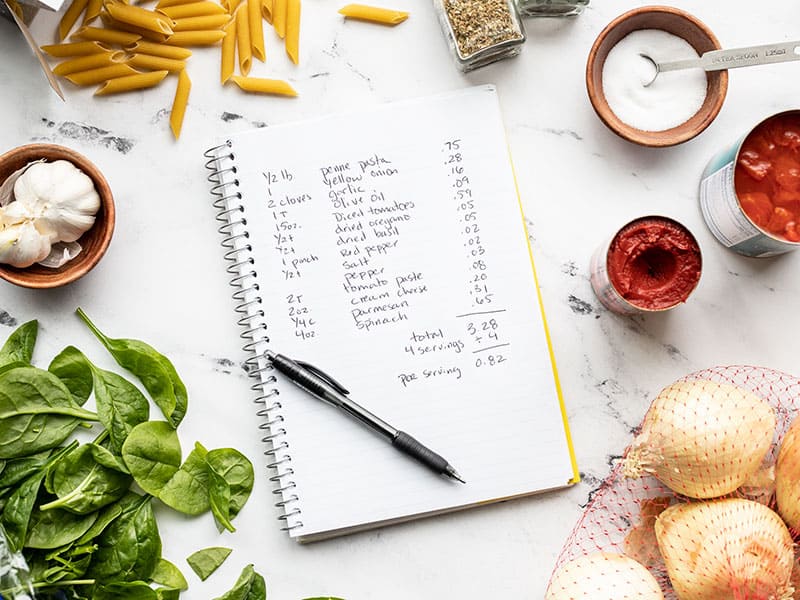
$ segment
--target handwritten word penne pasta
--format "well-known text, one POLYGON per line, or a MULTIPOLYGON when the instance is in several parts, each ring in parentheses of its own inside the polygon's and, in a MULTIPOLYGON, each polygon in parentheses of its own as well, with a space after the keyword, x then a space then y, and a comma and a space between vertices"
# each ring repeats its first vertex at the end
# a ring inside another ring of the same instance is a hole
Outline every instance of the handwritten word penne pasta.
POLYGON ((286 18, 286 0, 273 0, 272 24, 275 31, 282 40, 285 36, 286 18))
POLYGON ((238 55, 240 72, 244 75, 248 75, 251 67, 251 45, 248 12, 245 6, 241 6, 236 12, 236 25, 237 51, 238 55))
POLYGON ((103 0, 88 0, 87 6, 85 10, 82 25, 85 25, 93 21, 100 16, 103 6, 103 0))
POLYGON ((158 71, 163 70, 171 72, 179 72, 185 69, 186 64, 183 60, 179 60, 144 54, 134 54, 128 58, 128 64, 136 68, 158 71))
POLYGON ((300 0, 287 0, 286 21, 286 29, 285 48, 288 55, 294 64, 299 64, 299 41, 300 27, 301 5, 300 0))
POLYGON ((191 50, 184 48, 146 41, 140 41, 133 44, 125 45, 124 48, 127 52, 134 54, 145 54, 153 56, 158 56, 175 60, 187 60, 192 54, 191 50))
POLYGON ((185 47, 186 46, 205 46, 217 44, 226 34, 222 31, 184 31, 182 32, 177 32, 170 36, 164 43, 170 45, 185 47))
POLYGON ((212 30, 218 30, 228 23, 231 19, 230 15, 224 14, 218 15, 207 15, 182 18, 173 20, 173 29, 175 32, 184 31, 212 30))
POLYGON ((116 1, 109 1, 104 4, 107 13, 115 20, 142 29, 169 35, 173 33, 171 21, 168 17, 140 7, 132 6, 116 1))
POLYGON ((167 34, 150 30, 126 23, 117 21, 107 13, 105 12, 101 14, 101 18, 104 24, 107 27, 116 31, 121 31, 135 34, 140 38, 144 38, 151 41, 160 43, 165 41, 169 36, 167 34))
POLYGON ((182 128, 191 88, 191 82, 186 71, 184 70, 179 73, 178 83, 170 117, 170 126, 175 139, 179 139, 182 128))
POLYGON ((250 30, 251 51, 253 56, 262 62, 266 61, 266 55, 263 28, 263 22, 261 12, 261 0, 246 0, 247 4, 249 31, 250 30))
POLYGON ((262 0, 261 5, 262 16, 264 20, 271 24, 273 23, 273 0, 262 0))
POLYGON ((157 9, 161 13, 174 20, 190 17, 209 15, 217 15, 228 14, 224 7, 213 2, 205 1, 195 1, 190 3, 157 9))
POLYGON ((120 77, 126 76, 139 73, 127 64, 119 64, 117 65, 73 73, 64 77, 76 85, 82 86, 95 85, 110 79, 120 77))
POLYGON ((366 21, 388 25, 396 25, 406 20, 410 16, 408 12, 401 11, 359 4, 349 4, 339 10, 338 12, 348 18, 366 21))
POLYGON ((236 22, 234 20, 224 28, 224 37, 222 41, 221 56, 221 84, 226 83, 234 73, 235 65, 236 29, 236 22))
POLYGON ((297 96, 297 92, 286 82, 282 80, 267 79, 238 76, 234 75, 230 80, 232 81, 244 91, 253 93, 270 94, 289 96, 297 96))
POLYGON ((52 70, 55 75, 62 76, 72 73, 89 70, 102 67, 111 66, 115 64, 124 64, 124 52, 108 52, 101 54, 95 54, 73 58, 62 62, 55 66, 52 70))
POLYGON ((142 36, 138 34, 134 34, 129 32, 124 32, 115 30, 92 27, 80 27, 70 38, 95 41, 111 44, 128 45, 136 42, 140 40, 142 36))
POLYGON ((57 58, 80 56, 103 53, 111 51, 111 47, 102 43, 95 41, 86 41, 82 42, 76 42, 42 46, 41 50, 52 57, 57 58))
POLYGON ((96 90, 94 95, 99 96, 121 93, 153 87, 161 82, 167 75, 169 71, 156 71, 149 73, 142 73, 120 77, 108 80, 101 87, 96 90))
POLYGON ((59 22, 58 31, 59 40, 63 41, 72 29, 80 16, 86 8, 89 0, 73 0, 68 8, 63 15, 59 22))

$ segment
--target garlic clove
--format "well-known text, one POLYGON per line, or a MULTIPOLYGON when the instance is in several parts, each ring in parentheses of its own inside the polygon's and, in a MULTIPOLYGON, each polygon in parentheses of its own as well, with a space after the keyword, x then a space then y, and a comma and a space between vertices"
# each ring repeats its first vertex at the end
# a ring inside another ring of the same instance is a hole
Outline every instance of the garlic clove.
POLYGON ((664 596, 656 579, 643 565, 625 555, 605 552, 596 552, 571 560, 560 567, 553 576, 547 589, 544 600, 663 600, 664 596))
POLYGON ((7 227, 13 225, 19 224, 30 219, 30 211, 18 202, 12 202, 4 207, 0 207, 0 227, 7 227))
POLYGON ((48 233, 52 241, 73 242, 80 238, 82 234, 90 229, 95 221, 94 215, 88 215, 67 209, 53 207, 49 207, 37 221, 37 227, 43 234, 48 233))
POLYGON ((790 580, 794 563, 793 544, 789 531, 777 513, 757 502, 736 498, 673 505, 658 516, 655 525, 656 538, 674 590, 679 600, 741 600, 745 598, 772 600, 791 600, 794 595, 790 580))
POLYGON ((37 263, 48 268, 59 268, 80 254, 82 247, 76 242, 58 242, 52 245, 49 255, 42 260, 37 263))
POLYGON ((44 158, 38 161, 34 161, 27 164, 14 172, 8 177, 3 182, 0 186, 0 207, 4 207, 14 200, 13 191, 14 185, 17 180, 29 167, 37 163, 44 162, 44 158))
POLYGON ((20 268, 25 268, 47 257, 52 249, 49 238, 40 234, 30 220, 0 229, 0 263, 8 264, 20 268))
POLYGON ((758 471, 774 437, 776 421, 775 413, 768 403, 749 391, 736 386, 703 380, 676 382, 662 390, 653 402, 644 419, 641 430, 626 453, 623 469, 624 476, 636 478, 650 473, 675 492, 694 498, 713 498, 733 492, 758 471))

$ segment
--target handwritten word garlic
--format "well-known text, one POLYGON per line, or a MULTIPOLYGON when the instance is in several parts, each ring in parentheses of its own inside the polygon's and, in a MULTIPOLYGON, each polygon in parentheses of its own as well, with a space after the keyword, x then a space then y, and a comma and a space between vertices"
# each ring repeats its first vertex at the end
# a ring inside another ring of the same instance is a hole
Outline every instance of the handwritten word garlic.
POLYGON ((795 418, 785 435, 781 443, 775 468, 775 479, 777 510, 791 529, 796 530, 800 529, 800 419, 795 418))
POLYGON ((633 559, 621 554, 597 552, 573 560, 564 564, 554 575, 545 594, 544 600, 663 600, 664 596, 658 583, 652 574, 643 566, 633 559))
POLYGON ((0 262, 21 268, 40 262, 46 266, 58 267, 81 251, 75 241, 94 224, 96 214, 100 206, 100 199, 91 179, 71 162, 60 160, 51 163, 41 162, 32 163, 14 173, 0 188, 0 262), (13 194, 10 188, 13 181, 13 194))
POLYGON ((665 510, 656 520, 655 528, 658 545, 664 559, 672 586, 679 600, 790 600, 794 597, 790 580, 794 563, 793 544, 790 533, 777 513, 757 502, 736 498, 723 499, 675 505, 665 510))
POLYGON ((662 390, 653 402, 644 419, 641 430, 628 450, 623 467, 624 475, 635 479, 650 473, 675 492, 694 498, 712 498, 731 493, 749 480, 759 469, 773 438, 776 422, 774 411, 765 401, 743 388, 704 380, 675 383, 662 390))

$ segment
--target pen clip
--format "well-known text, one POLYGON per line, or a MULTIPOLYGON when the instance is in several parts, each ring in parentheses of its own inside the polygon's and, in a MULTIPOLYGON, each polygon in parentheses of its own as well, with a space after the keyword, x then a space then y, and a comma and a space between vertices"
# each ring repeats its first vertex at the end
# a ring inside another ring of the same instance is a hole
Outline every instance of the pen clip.
POLYGON ((307 362, 295 359, 294 362, 316 375, 322 379, 340 393, 344 395, 348 395, 349 391, 332 377, 320 369, 307 362))

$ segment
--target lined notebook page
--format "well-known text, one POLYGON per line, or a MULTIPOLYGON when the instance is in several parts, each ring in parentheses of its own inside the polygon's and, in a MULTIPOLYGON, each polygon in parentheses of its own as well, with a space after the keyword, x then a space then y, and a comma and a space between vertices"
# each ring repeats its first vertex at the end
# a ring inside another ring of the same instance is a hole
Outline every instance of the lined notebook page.
POLYGON ((290 462, 280 467, 294 471, 281 482, 294 481, 297 513, 289 521, 292 536, 307 539, 565 486, 575 474, 496 93, 490 85, 345 115, 235 135, 232 146, 271 350, 320 366, 348 388, 353 399, 398 429, 404 430, 446 458, 468 482, 464 485, 439 476, 402 454, 365 426, 276 377, 290 462))

